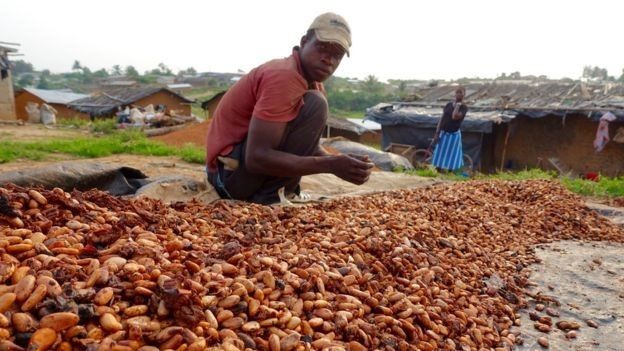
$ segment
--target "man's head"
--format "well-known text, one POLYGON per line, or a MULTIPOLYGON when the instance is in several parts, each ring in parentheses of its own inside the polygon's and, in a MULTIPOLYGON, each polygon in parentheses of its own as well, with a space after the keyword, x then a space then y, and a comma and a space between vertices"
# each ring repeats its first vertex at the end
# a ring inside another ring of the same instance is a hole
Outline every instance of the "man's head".
POLYGON ((349 49, 351 45, 351 31, 349 26, 344 18, 336 14, 330 13, 326 13, 317 17, 310 26, 306 35, 301 38, 301 47, 300 56, 305 76, 310 81, 322 82, 329 78, 337 68, 345 54, 349 55, 349 49))
POLYGON ((465 88, 462 86, 460 86, 456 88, 455 93, 455 100, 458 102, 462 102, 465 95, 465 88))

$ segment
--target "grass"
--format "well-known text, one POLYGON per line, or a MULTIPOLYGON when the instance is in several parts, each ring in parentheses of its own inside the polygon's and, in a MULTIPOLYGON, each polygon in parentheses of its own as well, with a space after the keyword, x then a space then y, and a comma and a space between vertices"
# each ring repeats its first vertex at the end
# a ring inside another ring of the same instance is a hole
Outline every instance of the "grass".
POLYGON ((559 178, 555 172, 546 171, 539 169, 528 169, 516 172, 504 172, 493 174, 476 174, 471 177, 453 173, 440 173, 431 167, 410 170, 396 169, 397 172, 424 177, 437 178, 445 180, 462 181, 474 179, 481 180, 490 180, 494 179, 499 180, 517 181, 535 179, 546 179, 557 180, 569 190, 580 195, 607 198, 611 198, 624 197, 624 177, 617 177, 611 178, 602 176, 598 181, 576 178, 559 178))
POLYGON ((347 111, 343 110, 331 109, 330 112, 331 115, 338 118, 355 118, 362 119, 366 116, 365 115, 363 111, 347 111))
POLYGON ((172 147, 160 142, 151 141, 139 130, 127 130, 108 132, 107 124, 103 123, 92 129, 102 131, 103 135, 99 136, 68 139, 58 139, 46 141, 22 142, 0 141, 0 163, 12 162, 19 159, 44 160, 48 154, 59 153, 85 158, 92 158, 109 156, 115 154, 127 154, 157 156, 179 156, 185 161, 200 164, 204 163, 204 150, 196 146, 189 144, 181 148, 172 147))
MULTIPOLYGON (((64 154, 85 158, 103 157, 118 154, 128 154, 154 156, 177 156, 187 162, 199 164, 204 164, 204 149, 191 144, 187 144, 180 148, 172 147, 160 142, 153 141, 147 138, 141 131, 132 129, 122 130, 116 129, 114 120, 97 120, 93 122, 77 120, 61 120, 58 127, 67 128, 91 129, 93 136, 68 139, 58 139, 43 141, 10 141, 5 139, 0 141, 0 163, 5 163, 23 159, 38 161, 48 159, 53 155, 64 154)), ((460 174, 448 173, 440 174, 433 167, 409 170, 399 169, 395 171, 408 174, 454 181, 462 181, 472 179, 526 180, 531 179, 557 179, 569 190, 580 195, 611 198, 624 197, 624 177, 600 177, 599 182, 584 179, 558 178, 556 173, 535 169, 528 169, 517 172, 504 172, 493 174, 476 174, 470 177, 460 174)))

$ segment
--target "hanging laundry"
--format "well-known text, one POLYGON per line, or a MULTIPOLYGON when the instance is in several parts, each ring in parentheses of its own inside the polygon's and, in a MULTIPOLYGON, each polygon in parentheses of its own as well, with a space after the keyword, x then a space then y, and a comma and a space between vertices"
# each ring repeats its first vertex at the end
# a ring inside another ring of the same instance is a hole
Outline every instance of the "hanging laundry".
POLYGON ((593 145, 595 149, 596 153, 601 152, 609 141, 610 140, 609 135, 609 122, 615 121, 617 117, 610 112, 606 112, 600 119, 595 139, 593 145))

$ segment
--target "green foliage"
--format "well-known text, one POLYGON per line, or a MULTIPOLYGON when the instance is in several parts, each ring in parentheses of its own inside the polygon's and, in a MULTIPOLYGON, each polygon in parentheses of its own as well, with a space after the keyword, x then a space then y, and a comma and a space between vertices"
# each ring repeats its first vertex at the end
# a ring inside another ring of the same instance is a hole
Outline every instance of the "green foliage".
POLYGON ((603 80, 607 80, 609 78, 607 69, 596 66, 592 67, 593 66, 584 66, 582 76, 585 78, 591 78, 603 80))
POLYGON ((72 66, 72 70, 75 71, 77 71, 82 69, 82 67, 79 61, 77 60, 75 60, 72 66))
POLYGON ((423 168, 411 169, 407 170, 401 166, 394 169, 394 172, 401 173, 402 173, 424 177, 434 178, 440 176, 440 175, 436 170, 434 167, 427 167, 423 168))
POLYGON ((204 164, 204 150, 190 144, 180 149, 168 146, 162 143, 149 140, 140 130, 124 130, 97 137, 90 137, 30 142, 20 142, 0 141, 0 163, 14 161, 19 159, 42 160, 48 155, 54 153, 61 153, 88 158, 103 157, 115 154, 127 154, 161 156, 178 156, 186 161, 200 164, 204 164))
POLYGON ((113 65, 111 69, 111 74, 116 75, 120 75, 122 74, 122 70, 120 65, 113 65))
POLYGON ((377 77, 373 75, 368 75, 370 76, 367 76, 363 83, 363 88, 365 92, 372 93, 372 94, 379 93, 383 90, 383 86, 379 81, 377 77))
POLYGON ((601 176, 598 182, 584 179, 573 179, 563 178, 561 181, 567 188, 573 192, 584 195, 603 197, 624 197, 624 177, 620 177, 610 178, 601 176))
POLYGON ((126 67, 125 72, 125 76, 132 79, 136 79, 139 78, 140 74, 139 73, 134 66, 130 65, 126 67))
POLYGON ((101 69, 94 72, 93 71, 93 76, 99 78, 105 78, 109 76, 109 74, 107 70, 103 68, 101 68, 101 69))
POLYGON ((398 167, 395 171, 411 175, 416 175, 426 177, 435 177, 446 180, 458 181, 470 179, 487 180, 492 179, 510 181, 518 181, 534 179, 538 179, 557 180, 569 190, 574 193, 586 196, 607 197, 624 197, 624 177, 617 177, 613 178, 605 177, 600 177, 599 181, 575 178, 559 178, 555 172, 538 169, 527 169, 516 172, 504 172, 493 174, 476 174, 471 179, 459 174, 447 173, 441 174, 431 167, 420 169, 406 170, 398 167))
POLYGON ((31 73, 35 70, 32 64, 23 60, 15 60, 17 61, 12 61, 12 65, 13 65, 12 71, 14 75, 17 75, 21 73, 31 73))
POLYGON ((202 149, 192 144, 185 144, 182 148, 177 151, 177 155, 181 157, 185 161, 190 163, 205 164, 205 150, 202 149))
POLYGON ((190 67, 185 70, 181 70, 178 72, 178 76, 186 75, 190 75, 194 76, 198 73, 197 72, 194 67, 190 67))
POLYGON ((392 96, 383 93, 357 92, 350 90, 341 90, 339 91, 333 90, 327 92, 327 96, 330 108, 333 111, 356 111, 363 113, 368 108, 384 101, 392 100, 392 96))
POLYGON ((136 77, 136 79, 139 83, 146 84, 152 84, 157 82, 158 76, 159 75, 156 75, 149 73, 146 72, 146 74, 142 76, 136 77))
POLYGON ((96 134, 112 134, 118 132, 116 119, 112 118, 108 118, 104 119, 97 119, 91 123, 90 127, 90 131, 96 134))
POLYGON ((531 169, 527 169, 516 172, 503 172, 487 175, 482 174, 478 174, 473 178, 478 179, 488 179, 511 180, 517 180, 540 179, 555 179, 558 175, 554 172, 546 171, 536 168, 531 169))
POLYGON ((34 80, 32 75, 30 74, 23 74, 19 79, 17 83, 18 86, 21 87, 25 87, 30 86, 33 84, 34 80))
POLYGON ((50 85, 47 79, 44 75, 41 75, 37 87, 39 89, 50 89, 50 85))
POLYGON ((68 129, 82 129, 88 126, 90 122, 87 120, 79 118, 64 118, 57 120, 57 125, 59 128, 68 129))

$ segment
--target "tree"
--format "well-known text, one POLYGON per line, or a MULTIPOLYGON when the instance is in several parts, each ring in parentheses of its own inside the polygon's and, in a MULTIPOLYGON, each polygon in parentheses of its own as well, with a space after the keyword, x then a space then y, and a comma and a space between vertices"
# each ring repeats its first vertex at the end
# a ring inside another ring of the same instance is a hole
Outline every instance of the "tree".
POLYGON ((105 78, 109 76, 109 74, 106 69, 102 68, 101 69, 94 72, 93 71, 93 76, 99 78, 105 78))
POLYGON ((19 79, 17 83, 18 86, 23 87, 31 86, 33 84, 34 80, 32 75, 27 73, 25 74, 23 74, 19 79))
POLYGON ((75 71, 77 71, 82 69, 82 67, 79 61, 77 60, 75 60, 72 66, 72 70, 75 71))
POLYGON ((364 81, 363 84, 363 89, 368 92, 373 93, 375 93, 381 91, 382 87, 377 77, 373 75, 368 75, 364 81))
POLYGON ((87 67, 82 67, 82 78, 81 76, 82 83, 91 83, 93 80, 93 74, 89 68, 87 67))
POLYGON ((122 74, 122 70, 120 65, 114 65, 111 70, 111 74, 116 75, 118 75, 117 76, 122 74))
POLYGON ((130 65, 126 67, 125 72, 125 76, 129 78, 137 79, 140 75, 138 71, 131 65, 130 65))
POLYGON ((41 77, 48 78, 51 76, 51 73, 49 69, 45 69, 41 71, 41 77))
POLYGON ((163 63, 159 63, 158 65, 158 69, 159 69, 161 75, 173 75, 172 71, 163 63))
POLYGON ((17 75, 21 73, 30 73, 34 71, 34 68, 32 64, 27 62, 23 60, 17 60, 12 62, 13 66, 12 72, 16 75, 17 75))
POLYGON ((583 69, 583 73, 582 77, 585 78, 590 79, 594 79, 598 80, 605 81, 609 80, 608 72, 607 69, 598 67, 599 66, 590 67, 592 66, 584 66, 583 69))
POLYGON ((624 67, 622 70, 622 73, 619 78, 618 81, 624 83, 624 67))
POLYGON ((178 76, 189 75, 194 76, 198 73, 197 72, 193 67, 190 67, 185 70, 181 70, 178 72, 178 76))
POLYGON ((40 77, 39 82, 37 86, 38 89, 49 89, 49 84, 47 80, 45 75, 42 74, 40 77))
POLYGON ((401 94, 405 93, 405 92, 407 88, 407 82, 403 80, 401 80, 398 87, 398 92, 401 94))

